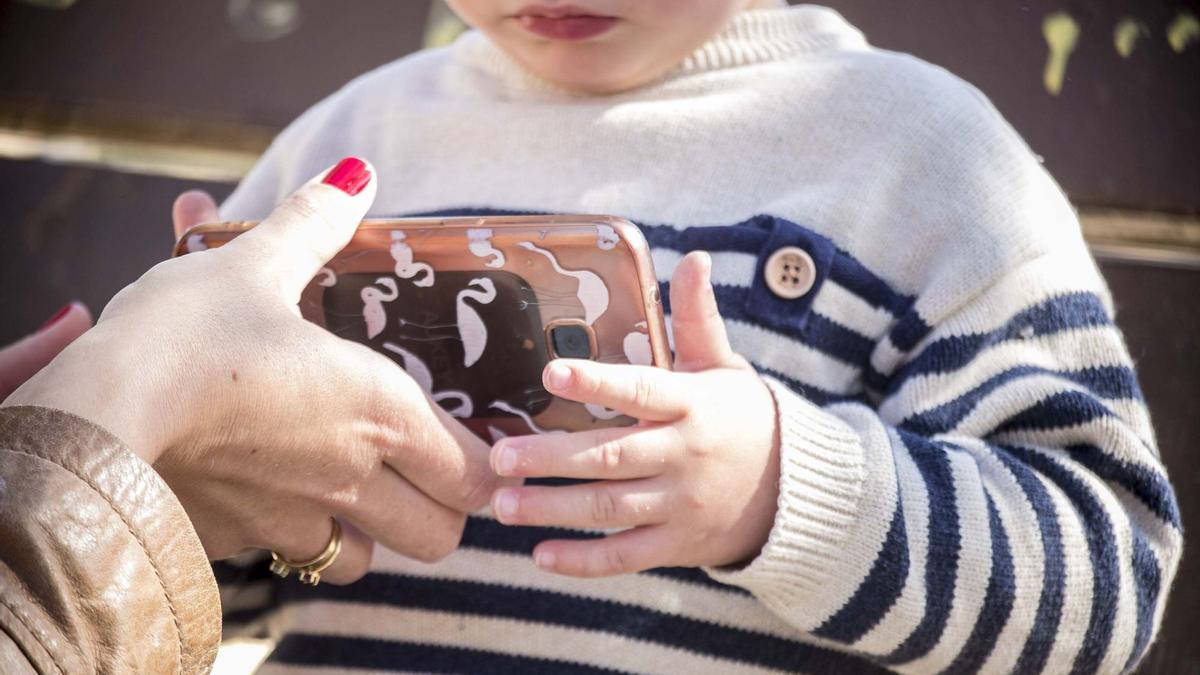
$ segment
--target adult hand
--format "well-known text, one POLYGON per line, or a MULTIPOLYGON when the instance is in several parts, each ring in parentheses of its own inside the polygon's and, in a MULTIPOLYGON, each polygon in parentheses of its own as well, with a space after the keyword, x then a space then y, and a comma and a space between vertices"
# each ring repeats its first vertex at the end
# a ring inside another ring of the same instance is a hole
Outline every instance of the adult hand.
POLYGON ((346 160, 293 193, 263 223, 224 246, 161 263, 112 299, 96 325, 4 403, 55 407, 85 417, 113 432, 160 472, 183 502, 211 559, 227 557, 248 548, 269 548, 292 560, 311 559, 324 549, 331 532, 330 516, 340 519, 344 532, 342 554, 322 578, 335 582, 350 582, 366 572, 374 541, 422 561, 440 558, 457 547, 467 512, 483 505, 497 484, 487 462, 488 447, 446 414, 394 362, 362 345, 343 340, 299 317, 296 305, 307 282, 350 238, 375 196, 372 169, 357 160, 346 160))
POLYGON ((92 325, 92 317, 87 307, 79 302, 72 302, 62 308, 39 328, 37 332, 0 349, 0 401, 2 401, 33 375, 44 367, 68 345, 87 330, 92 325))

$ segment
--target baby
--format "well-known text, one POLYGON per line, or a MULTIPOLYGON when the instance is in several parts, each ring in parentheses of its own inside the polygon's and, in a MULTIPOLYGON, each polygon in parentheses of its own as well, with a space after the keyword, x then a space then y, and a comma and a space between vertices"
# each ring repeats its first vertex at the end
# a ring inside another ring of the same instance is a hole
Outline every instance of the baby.
POLYGON ((366 74, 308 111, 285 131, 221 209, 225 219, 257 218, 309 176, 347 154, 371 159, 381 182, 371 216, 525 213, 604 213, 630 218, 644 230, 667 298, 676 355, 674 371, 582 361, 553 361, 543 383, 556 396, 612 408, 643 421, 634 428, 502 439, 492 448, 492 468, 504 477, 587 479, 587 483, 537 480, 496 491, 490 513, 470 517, 459 552, 431 566, 379 548, 369 575, 347 587, 277 583, 267 604, 240 602, 228 625, 265 618, 279 640, 267 666, 455 671, 860 672, 878 671, 1120 671, 1134 668, 1155 634, 1183 544, 1178 512, 1107 290, 1085 246, 1071 205, 1028 148, 978 91, 937 67, 871 46, 831 9, 758 0, 544 0, 451 0, 451 7, 475 29, 447 48, 421 52, 366 74))

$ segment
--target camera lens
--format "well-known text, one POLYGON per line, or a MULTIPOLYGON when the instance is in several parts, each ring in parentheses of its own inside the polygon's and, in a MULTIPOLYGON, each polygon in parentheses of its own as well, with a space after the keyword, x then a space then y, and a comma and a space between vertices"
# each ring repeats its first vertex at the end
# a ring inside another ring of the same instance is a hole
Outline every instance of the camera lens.
POLYGON ((588 331, 585 326, 573 324, 554 326, 550 332, 553 349, 556 356, 563 358, 577 358, 588 359, 592 357, 588 331))

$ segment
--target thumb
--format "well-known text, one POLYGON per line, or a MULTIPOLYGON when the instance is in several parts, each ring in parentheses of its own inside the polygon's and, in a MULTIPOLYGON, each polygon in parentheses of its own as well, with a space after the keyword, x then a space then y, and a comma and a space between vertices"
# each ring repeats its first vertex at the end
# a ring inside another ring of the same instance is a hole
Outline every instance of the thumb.
POLYGON ((54 357, 92 325, 92 318, 86 306, 79 302, 72 302, 47 321, 38 332, 0 349, 0 402, 5 399, 28 379, 48 364, 54 357))
POLYGON ((708 253, 696 250, 684 257, 673 274, 670 289, 673 334, 675 345, 675 371, 691 372, 724 367, 738 367, 741 361, 731 349, 710 281, 712 260, 708 253))
POLYGON ((179 195, 174 202, 172 209, 172 216, 175 239, 181 238, 187 230, 196 225, 219 220, 217 204, 207 192, 200 190, 189 190, 179 195))
POLYGON ((346 246, 373 202, 376 192, 373 167, 360 158, 348 157, 312 179, 289 196, 255 227, 217 250, 227 255, 248 256, 252 266, 277 281, 290 302, 297 302, 303 290, 324 264, 346 246))

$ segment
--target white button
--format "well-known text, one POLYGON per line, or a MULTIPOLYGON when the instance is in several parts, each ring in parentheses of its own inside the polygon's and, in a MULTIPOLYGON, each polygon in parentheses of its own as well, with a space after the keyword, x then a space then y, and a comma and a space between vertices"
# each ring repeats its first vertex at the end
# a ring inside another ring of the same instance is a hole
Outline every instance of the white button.
POLYGON ((816 281, 816 266, 810 255, 799 247, 790 246, 778 249, 769 257, 764 268, 764 278, 769 289, 779 297, 786 299, 794 299, 802 297, 810 291, 816 281))

